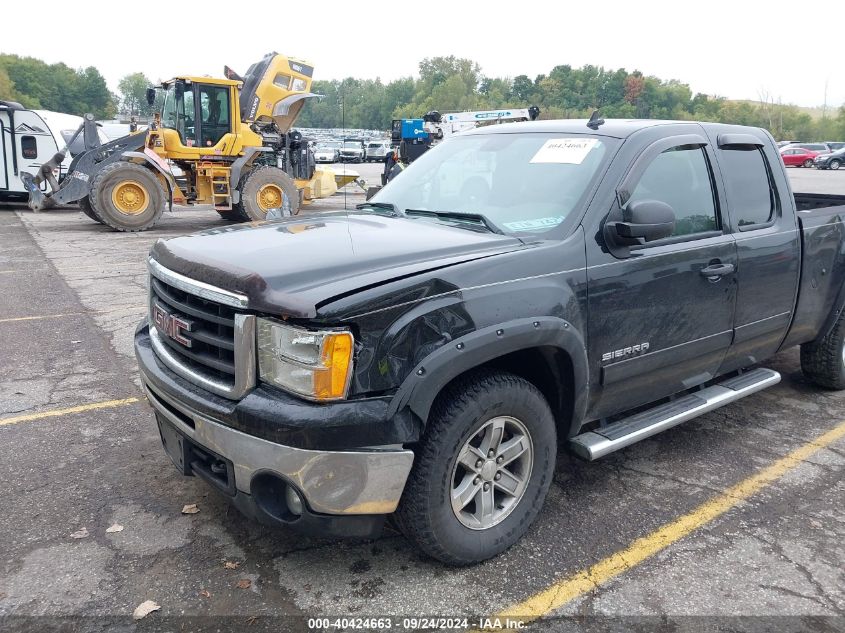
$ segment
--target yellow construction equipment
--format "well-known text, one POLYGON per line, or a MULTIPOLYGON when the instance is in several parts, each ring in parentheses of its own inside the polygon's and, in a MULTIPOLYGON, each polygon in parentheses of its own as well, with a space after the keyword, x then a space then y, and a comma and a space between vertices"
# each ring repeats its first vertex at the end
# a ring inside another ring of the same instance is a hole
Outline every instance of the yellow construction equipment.
MULTIPOLYGON (((46 196, 35 186, 30 187, 30 206, 37 210, 78 200, 85 214, 120 231, 138 231, 154 226, 164 210, 175 204, 211 204, 223 218, 238 221, 261 220, 269 216, 292 215, 311 199, 330 196, 338 190, 334 172, 317 168, 311 151, 299 132, 291 129, 306 99, 318 96, 310 92, 313 67, 305 62, 273 53, 256 63, 241 77, 227 67, 226 78, 179 76, 147 90, 147 102, 161 106, 146 134, 131 135, 90 149, 74 158, 69 175, 56 190, 46 196)), ((38 185, 40 176, 29 180, 38 185)))

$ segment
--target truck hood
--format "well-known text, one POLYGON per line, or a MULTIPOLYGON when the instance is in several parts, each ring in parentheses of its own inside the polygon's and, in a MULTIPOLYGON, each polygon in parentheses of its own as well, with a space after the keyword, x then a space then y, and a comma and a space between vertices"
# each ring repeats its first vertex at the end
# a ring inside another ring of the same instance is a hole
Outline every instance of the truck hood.
POLYGON ((458 228, 425 220, 357 213, 342 213, 247 224, 207 231, 156 243, 150 254, 158 263, 173 271, 220 288, 247 295, 250 309, 298 318, 314 318, 319 307, 336 297, 428 271, 519 249, 523 242, 513 237, 458 228))

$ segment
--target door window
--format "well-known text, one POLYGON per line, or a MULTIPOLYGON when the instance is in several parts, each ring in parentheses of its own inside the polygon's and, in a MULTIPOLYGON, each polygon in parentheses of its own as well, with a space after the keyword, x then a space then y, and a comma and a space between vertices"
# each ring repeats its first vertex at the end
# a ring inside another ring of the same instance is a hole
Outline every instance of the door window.
POLYGON ((719 226, 710 170, 703 147, 686 145, 671 148, 658 155, 644 172, 629 201, 647 200, 658 200, 671 206, 676 216, 675 228, 672 236, 682 236, 718 230, 719 226))
MULTIPOLYGON (((770 224, 776 213, 776 202, 778 198, 769 165, 761 149, 755 148, 751 150, 732 149, 722 150, 719 155, 721 165, 724 167, 723 172, 728 199, 740 230, 747 230, 752 227, 758 228, 762 225, 770 224)), ((800 153, 799 149, 794 152, 800 153)))
POLYGON ((201 136, 202 146, 206 147, 215 146, 223 136, 230 131, 229 100, 229 89, 225 86, 200 85, 199 90, 201 125, 201 136))

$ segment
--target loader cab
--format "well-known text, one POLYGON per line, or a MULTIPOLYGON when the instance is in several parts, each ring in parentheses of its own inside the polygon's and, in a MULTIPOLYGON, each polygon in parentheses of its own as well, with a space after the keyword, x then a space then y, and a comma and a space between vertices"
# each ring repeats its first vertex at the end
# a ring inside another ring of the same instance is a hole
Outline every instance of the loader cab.
POLYGON ((241 128, 238 113, 239 106, 237 90, 238 82, 206 78, 177 78, 161 85, 164 95, 161 113, 161 143, 150 144, 157 152, 165 154, 167 158, 189 160, 205 155, 231 155, 240 151, 242 146, 238 138, 241 128))

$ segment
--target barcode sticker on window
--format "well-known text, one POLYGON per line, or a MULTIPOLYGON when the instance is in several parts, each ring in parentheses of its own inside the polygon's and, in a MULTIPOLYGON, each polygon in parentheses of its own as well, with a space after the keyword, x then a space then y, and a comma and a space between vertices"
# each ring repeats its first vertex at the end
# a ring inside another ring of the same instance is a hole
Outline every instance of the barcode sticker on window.
POLYGON ((599 141, 593 138, 557 138, 547 140, 530 161, 531 164, 542 163, 575 164, 581 164, 588 154, 599 141))

